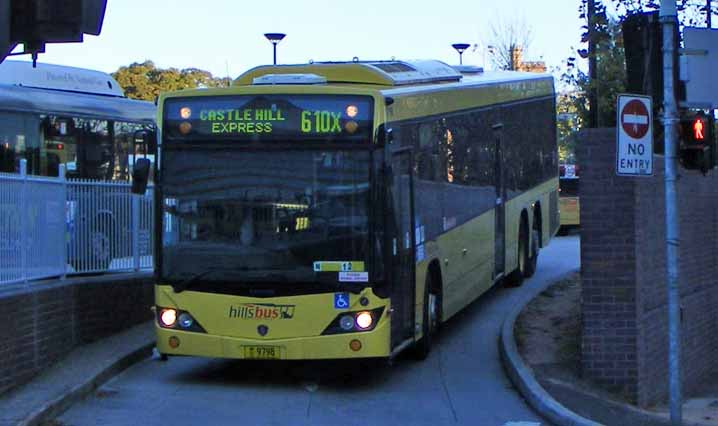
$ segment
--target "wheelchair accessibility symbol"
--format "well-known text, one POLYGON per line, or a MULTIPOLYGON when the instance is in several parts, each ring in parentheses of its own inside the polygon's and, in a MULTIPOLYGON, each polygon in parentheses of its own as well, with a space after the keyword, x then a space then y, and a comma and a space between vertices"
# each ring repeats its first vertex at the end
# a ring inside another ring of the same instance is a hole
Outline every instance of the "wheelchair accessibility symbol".
POLYGON ((335 293, 334 296, 334 308, 337 309, 345 309, 349 307, 349 294, 347 293, 335 293))

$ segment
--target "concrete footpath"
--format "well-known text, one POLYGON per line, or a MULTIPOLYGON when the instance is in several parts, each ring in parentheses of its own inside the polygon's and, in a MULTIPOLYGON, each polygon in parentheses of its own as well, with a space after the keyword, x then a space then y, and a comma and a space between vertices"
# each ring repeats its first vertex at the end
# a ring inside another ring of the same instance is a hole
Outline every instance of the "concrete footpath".
POLYGON ((150 355, 154 344, 153 322, 149 321, 122 332, 76 348, 67 356, 28 383, 0 397, 0 426, 20 425, 38 425, 57 416, 74 403, 80 400, 117 374, 134 363, 150 355))

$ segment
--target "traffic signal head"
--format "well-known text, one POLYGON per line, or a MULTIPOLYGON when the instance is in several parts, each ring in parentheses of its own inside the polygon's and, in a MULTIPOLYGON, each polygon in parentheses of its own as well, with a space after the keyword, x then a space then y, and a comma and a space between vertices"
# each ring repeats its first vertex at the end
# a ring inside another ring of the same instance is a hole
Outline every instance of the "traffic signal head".
POLYGON ((714 135, 714 118, 712 114, 707 114, 702 111, 685 111, 680 118, 680 153, 679 158, 684 168, 701 170, 705 174, 716 165, 716 143, 714 135))

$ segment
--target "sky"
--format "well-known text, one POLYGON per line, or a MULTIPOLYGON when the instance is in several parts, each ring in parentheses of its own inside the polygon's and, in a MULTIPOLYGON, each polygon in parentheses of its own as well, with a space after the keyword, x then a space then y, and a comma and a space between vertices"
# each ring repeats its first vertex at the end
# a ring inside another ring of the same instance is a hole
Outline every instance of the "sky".
POLYGON ((152 60, 157 66, 181 68, 193 67, 207 70, 219 77, 236 77, 248 68, 272 62, 272 46, 262 35, 267 32, 282 32, 288 35, 278 46, 278 63, 305 63, 309 61, 365 59, 439 59, 451 64, 458 63, 458 55, 450 44, 461 42, 479 45, 476 50, 464 52, 464 63, 482 66, 485 58, 485 46, 491 44, 491 22, 521 22, 530 29, 532 36, 526 60, 545 60, 549 68, 558 68, 578 47, 581 23, 577 12, 579 0, 446 0, 429 2, 424 0, 202 0, 109 0, 101 36, 86 36, 83 44, 48 44, 45 54, 40 55, 39 62, 81 67, 111 72, 131 63, 152 60))

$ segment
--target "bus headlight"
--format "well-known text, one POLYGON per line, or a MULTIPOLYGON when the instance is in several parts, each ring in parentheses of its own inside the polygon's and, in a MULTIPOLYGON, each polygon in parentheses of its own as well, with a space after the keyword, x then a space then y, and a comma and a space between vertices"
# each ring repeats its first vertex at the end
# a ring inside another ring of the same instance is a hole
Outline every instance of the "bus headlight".
POLYGON ((192 316, 187 313, 183 313, 179 315, 178 320, 180 327, 187 329, 191 327, 194 323, 194 318, 193 320, 192 316))
POLYGON ((177 318, 177 311, 173 309, 165 309, 161 311, 160 320, 163 326, 168 327, 172 327, 175 325, 177 318))
POLYGON ((355 321, 353 316, 351 315, 345 315, 340 318, 340 326, 343 330, 347 331, 351 331, 354 327, 354 325, 355 321))
POLYGON ((156 315, 156 321, 161 328, 178 330, 188 332, 192 332, 207 333, 200 324, 190 313, 180 309, 161 307, 157 306, 155 309, 156 315))
POLYGON ((362 330, 364 330, 368 329, 372 326, 373 322, 373 318, 370 312, 365 311, 358 314, 356 318, 356 323, 358 328, 362 330))
POLYGON ((386 307, 380 307, 375 309, 350 312, 342 312, 335 317, 322 333, 322 335, 330 335, 350 333, 372 332, 377 326, 386 307))

